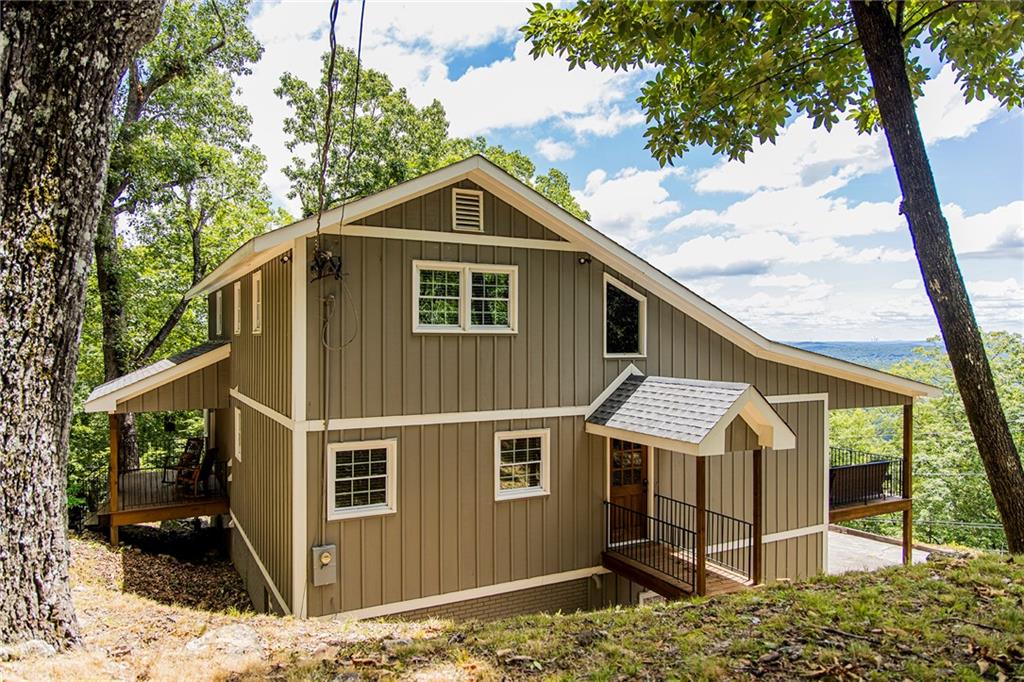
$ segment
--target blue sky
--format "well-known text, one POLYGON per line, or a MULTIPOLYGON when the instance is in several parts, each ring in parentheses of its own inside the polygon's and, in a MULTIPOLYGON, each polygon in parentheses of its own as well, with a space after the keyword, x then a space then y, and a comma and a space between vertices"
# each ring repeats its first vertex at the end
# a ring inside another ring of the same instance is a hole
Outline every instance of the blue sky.
MULTIPOLYGON (((578 201, 592 213, 592 224, 763 334, 779 340, 922 339, 937 332, 905 223, 898 213, 898 188, 882 136, 858 136, 849 125, 814 131, 806 119, 794 118, 775 144, 755 149, 743 165, 716 157, 706 149, 696 149, 677 160, 675 167, 660 169, 644 150, 643 117, 634 99, 649 74, 571 71, 558 59, 533 60, 516 30, 526 21, 528 3, 371 3, 367 5, 363 55, 367 66, 384 72, 420 106, 438 98, 447 110, 453 135, 484 135, 492 142, 529 153, 541 173, 553 165, 567 172, 578 201)), ((937 69, 917 107, 941 197, 978 319, 985 328, 1024 332, 1024 115, 1002 111, 991 101, 964 104, 950 71, 937 69)), ((267 183, 278 203, 296 211, 286 196, 288 182, 280 171, 290 160, 281 126, 288 111, 272 92, 284 70, 314 81, 326 43, 326 3, 257 4, 249 22, 266 49, 263 59, 241 83, 241 98, 255 117, 253 139, 268 157, 267 183)), ((338 43, 354 47, 358 4, 343 3, 338 25, 338 43)))

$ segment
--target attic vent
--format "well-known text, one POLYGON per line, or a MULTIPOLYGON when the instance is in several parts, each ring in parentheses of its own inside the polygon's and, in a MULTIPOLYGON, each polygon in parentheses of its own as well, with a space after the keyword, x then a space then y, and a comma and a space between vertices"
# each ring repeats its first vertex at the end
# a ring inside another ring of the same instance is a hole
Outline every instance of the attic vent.
POLYGON ((468 232, 483 232, 483 191, 457 188, 452 191, 453 201, 452 215, 453 219, 453 230, 468 232))

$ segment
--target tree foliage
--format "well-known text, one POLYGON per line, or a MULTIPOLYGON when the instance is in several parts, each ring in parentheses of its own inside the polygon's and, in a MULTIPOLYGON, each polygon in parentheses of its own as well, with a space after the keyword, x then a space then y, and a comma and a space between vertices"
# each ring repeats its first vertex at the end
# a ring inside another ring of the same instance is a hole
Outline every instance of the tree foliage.
MULTIPOLYGON (((565 56, 571 68, 593 65, 616 70, 650 68, 656 70, 637 98, 647 115, 647 149, 664 166, 695 145, 708 145, 716 152, 740 159, 758 142, 774 141, 792 114, 806 114, 816 125, 829 129, 843 118, 853 119, 862 132, 879 126, 878 106, 847 4, 830 0, 796 3, 753 2, 735 3, 588 0, 567 8, 536 4, 523 31, 535 56, 554 54, 565 56)), ((920 48, 930 49, 953 68, 967 101, 993 96, 1005 107, 1020 107, 1024 96, 1024 10, 1019 2, 975 3, 907 0, 896 4, 907 55, 907 72, 915 97, 932 74, 920 58, 920 48)))
MULTIPOLYGON (((939 343, 915 349, 914 357, 894 364, 888 371, 942 388, 942 396, 916 403, 914 411, 914 512, 916 537, 930 542, 959 544, 973 547, 1006 549, 1006 538, 998 526, 1000 519, 953 376, 949 360, 939 343)), ((871 452, 900 455, 902 451, 902 411, 897 408, 872 408, 834 411, 830 414, 830 438, 833 444, 871 452)), ((1019 448, 1024 444, 1024 336, 1007 332, 985 333, 986 348, 1013 437, 1019 448)), ((878 528, 877 523, 868 520, 857 523, 868 528, 878 528)), ((881 531, 899 531, 895 526, 882 525, 881 531)))
MULTIPOLYGON (((556 168, 537 176, 535 164, 522 152, 488 144, 484 137, 449 138, 449 123, 443 106, 436 100, 424 107, 418 107, 410 101, 404 88, 395 89, 386 74, 362 67, 354 120, 352 112, 356 57, 350 50, 338 49, 334 78, 333 133, 327 168, 324 206, 329 207, 351 197, 365 196, 476 154, 481 154, 581 219, 588 220, 589 215, 572 196, 567 176, 556 168), (346 183, 346 159, 350 159, 346 183)), ((315 87, 290 73, 285 73, 275 93, 286 102, 293 113, 284 122, 288 149, 295 155, 283 171, 292 184, 288 197, 300 199, 304 216, 315 213, 321 164, 319 151, 323 146, 328 54, 324 54, 320 85, 315 87)))

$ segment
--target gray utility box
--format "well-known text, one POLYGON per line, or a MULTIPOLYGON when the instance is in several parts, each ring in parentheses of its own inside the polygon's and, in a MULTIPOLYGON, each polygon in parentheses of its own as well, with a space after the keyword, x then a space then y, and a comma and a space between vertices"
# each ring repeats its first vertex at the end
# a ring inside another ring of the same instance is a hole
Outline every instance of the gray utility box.
POLYGON ((314 586, 322 586, 334 584, 337 580, 337 571, 338 559, 336 546, 332 544, 330 545, 312 546, 312 580, 314 586))

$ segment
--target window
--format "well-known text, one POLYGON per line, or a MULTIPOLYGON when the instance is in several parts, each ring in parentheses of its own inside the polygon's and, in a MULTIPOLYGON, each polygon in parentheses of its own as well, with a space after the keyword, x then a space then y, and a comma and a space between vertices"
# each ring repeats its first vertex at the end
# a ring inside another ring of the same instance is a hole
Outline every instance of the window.
POLYGON ((396 462, 397 442, 394 438, 386 440, 331 444, 328 448, 328 520, 335 520, 363 516, 392 513, 396 511, 396 462))
POLYGON ((223 290, 218 290, 215 294, 215 334, 219 337, 223 334, 222 315, 223 290))
POLYGON ((646 355, 646 297, 605 273, 604 279, 605 327, 605 357, 630 357, 646 355))
POLYGON ((236 281, 233 286, 233 333, 237 335, 241 334, 242 324, 241 281, 236 281))
POLYGON ((483 192, 478 190, 455 188, 452 191, 452 216, 453 220, 452 229, 456 231, 471 232, 483 232, 483 192))
POLYGON ((413 313, 413 330, 419 332, 462 333, 515 333, 517 329, 517 266, 413 261, 414 302, 413 313))
POLYGON ((252 274, 252 334, 260 334, 262 330, 262 275, 261 271, 257 271, 252 274))
POLYGON ((235 407, 233 412, 234 420, 234 455, 240 462, 242 458, 242 435, 241 408, 235 407))
POLYGON ((548 494, 550 433, 549 428, 510 432, 499 432, 495 434, 495 500, 514 499, 548 494))

